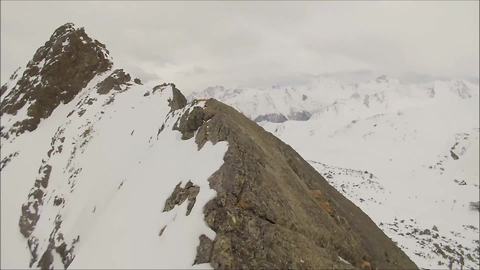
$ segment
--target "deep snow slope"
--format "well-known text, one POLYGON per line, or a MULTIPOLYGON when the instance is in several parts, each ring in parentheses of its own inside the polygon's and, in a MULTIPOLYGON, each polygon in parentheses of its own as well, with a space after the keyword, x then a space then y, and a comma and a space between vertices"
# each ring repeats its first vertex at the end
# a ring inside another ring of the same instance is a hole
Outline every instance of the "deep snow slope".
POLYGON ((364 210, 388 236, 392 238, 420 267, 434 269, 451 267, 456 268, 478 269, 480 261, 479 212, 471 208, 471 202, 479 202, 479 102, 478 85, 463 81, 439 81, 422 84, 403 84, 396 80, 383 76, 375 80, 353 84, 327 79, 310 84, 266 89, 228 89, 220 87, 210 88, 192 95, 196 97, 215 97, 237 108, 252 119, 256 119, 264 128, 289 144, 316 168, 334 187, 364 210), (292 112, 306 112, 311 116, 304 119, 291 119, 292 112), (269 117, 257 118, 261 115, 283 115, 282 121, 269 117))

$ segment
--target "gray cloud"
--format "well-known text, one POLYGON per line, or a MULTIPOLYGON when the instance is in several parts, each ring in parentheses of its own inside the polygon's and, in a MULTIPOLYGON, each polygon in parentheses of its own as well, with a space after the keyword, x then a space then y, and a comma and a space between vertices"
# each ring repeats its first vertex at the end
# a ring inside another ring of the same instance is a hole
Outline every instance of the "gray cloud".
POLYGON ((479 67, 479 5, 478 1, 406 2, 220 2, 136 2, 114 1, 98 2, 61 2, 57 1, 25 2, 1 1, 1 81, 4 82, 17 66, 25 64, 39 46, 43 44, 55 28, 66 22, 73 22, 80 26, 85 26, 87 33, 105 43, 111 52, 117 65, 121 66, 145 80, 161 80, 175 83, 188 92, 212 85, 245 86, 274 84, 323 73, 345 73, 368 70, 400 77, 404 74, 425 74, 436 77, 478 77, 479 67))

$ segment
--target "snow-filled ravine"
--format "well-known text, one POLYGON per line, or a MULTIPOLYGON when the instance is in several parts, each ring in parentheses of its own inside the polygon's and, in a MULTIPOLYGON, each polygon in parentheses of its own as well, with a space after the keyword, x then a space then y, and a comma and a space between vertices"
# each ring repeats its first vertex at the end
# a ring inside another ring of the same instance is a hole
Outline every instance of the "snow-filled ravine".
MULTIPOLYGON (((223 163, 223 157, 228 145, 223 142, 213 145, 208 142, 200 151, 194 140, 181 140, 180 132, 172 130, 172 126, 180 115, 192 105, 172 112, 168 104, 172 97, 172 86, 143 85, 131 81, 122 85, 120 90, 113 90, 106 94, 98 94, 96 85, 112 73, 113 69, 95 77, 72 101, 56 108, 51 116, 43 120, 36 130, 2 140, 2 157, 15 157, 10 160, 2 161, 1 188, 2 268, 28 268, 31 262, 35 267, 39 262, 52 260, 54 268, 64 268, 66 262, 70 263, 69 268, 75 269, 94 268, 156 268, 185 269, 193 266, 200 235, 204 234, 213 239, 216 234, 204 223, 203 206, 217 194, 210 188, 207 180, 223 163), (200 188, 193 209, 186 215, 188 200, 168 211, 163 211, 166 200, 178 184, 183 186, 189 181, 200 188), (19 220, 22 213, 32 219, 38 218, 27 240, 19 229, 19 220), (65 259, 59 256, 58 249, 64 249, 65 259), (44 194, 43 200, 38 200, 37 192, 44 194)), ((2 115, 2 124, 6 129, 18 119, 22 119, 27 115, 20 110, 16 115, 2 115)), ((210 265, 195 265, 207 269, 210 265)))

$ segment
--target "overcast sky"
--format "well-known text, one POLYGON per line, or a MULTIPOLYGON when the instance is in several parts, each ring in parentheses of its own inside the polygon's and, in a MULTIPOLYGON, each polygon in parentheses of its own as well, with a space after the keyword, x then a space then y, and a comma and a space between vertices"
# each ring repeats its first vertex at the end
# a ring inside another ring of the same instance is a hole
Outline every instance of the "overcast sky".
POLYGON ((479 68, 479 1, 406 2, 402 1, 378 2, 237 2, 159 2, 147 1, 65 2, 53 1, 25 2, 1 1, 1 81, 4 82, 17 67, 26 63, 59 25, 69 22, 85 27, 87 33, 107 45, 116 64, 144 80, 153 80, 173 82, 186 91, 199 90, 211 85, 242 86, 262 86, 293 81, 300 77, 325 73, 362 71, 369 70, 398 77, 415 74, 454 78, 478 78, 479 68))

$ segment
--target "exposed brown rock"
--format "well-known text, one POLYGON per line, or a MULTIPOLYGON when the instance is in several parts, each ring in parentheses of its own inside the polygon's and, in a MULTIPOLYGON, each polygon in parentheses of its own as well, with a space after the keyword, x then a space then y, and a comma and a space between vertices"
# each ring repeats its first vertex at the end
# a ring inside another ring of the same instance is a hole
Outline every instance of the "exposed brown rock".
POLYGON ((163 226, 159 233, 159 236, 162 236, 167 226, 165 226, 167 225, 163 226))
POLYGON ((10 153, 9 155, 2 157, 1 161, 0 162, 0 171, 4 169, 12 159, 18 155, 18 152, 13 152, 15 153, 10 153))
POLYGON ((157 91, 163 92, 162 91, 170 84, 164 83, 163 84, 157 85, 154 87, 153 86, 152 93, 155 93, 157 91))
MULTIPOLYGON (((45 250, 37 264, 40 269, 53 269, 53 252, 56 252, 60 257, 65 269, 67 269, 73 260, 74 258, 73 252, 76 245, 79 241, 79 236, 73 240, 69 248, 64 240, 63 234, 60 232, 62 221, 61 216, 57 215, 55 219, 55 226, 49 236, 47 249, 45 250)), ((37 254, 33 255, 30 267, 34 261, 35 262, 34 258, 37 258, 37 254)), ((36 253, 36 246, 35 248, 34 253, 36 253)))
POLYGON ((196 197, 201 189, 190 181, 188 181, 184 188, 180 187, 181 183, 177 184, 174 190, 168 199, 166 200, 164 208, 164 212, 172 210, 176 205, 181 205, 187 198, 189 202, 187 207, 187 211, 186 215, 189 215, 196 201, 196 197))
MULTIPOLYGON (((46 43, 36 51, 32 59, 27 65, 25 70, 16 84, 0 104, 0 113, 14 114, 30 102, 27 112, 28 118, 14 124, 14 129, 10 132, 18 134, 36 129, 41 119, 47 118, 60 103, 67 103, 72 100, 81 89, 85 87, 94 76, 109 69, 112 65, 104 45, 90 38, 85 32, 83 28, 74 28, 73 24, 65 24, 57 29, 46 43)), ((2 96, 7 89, 2 87, 2 96)))
POLYGON ((172 87, 173 95, 171 100, 169 100, 169 106, 171 107, 171 111, 177 110, 182 108, 186 106, 187 102, 187 101, 184 95, 178 90, 174 84, 170 84, 172 87))
POLYGON ((208 236, 202 234, 199 238, 200 242, 199 246, 197 248, 197 252, 196 257, 194 261, 194 264, 201 264, 210 262, 211 255, 213 247, 213 241, 207 237, 208 236))
POLYGON ((106 78, 101 82, 97 84, 97 93, 102 94, 106 94, 113 90, 119 91, 126 90, 127 87, 131 85, 130 80, 131 82, 131 76, 127 73, 125 73, 123 69, 117 69, 114 71, 106 78))
MULTIPOLYGON (((325 179, 290 147, 229 106, 212 99, 207 101, 203 114, 196 111, 190 110, 198 116, 203 115, 203 121, 195 120, 195 124, 198 128, 195 139, 200 149, 207 140, 212 142, 227 141, 229 145, 222 167, 209 178, 210 186, 217 191, 217 197, 206 204, 205 211, 206 223, 217 233, 211 248, 210 264, 217 269, 285 269, 290 268, 313 269, 417 269, 414 263, 374 224, 372 220, 357 207, 328 184, 325 179)), ((191 136, 193 126, 180 122, 178 129, 187 137, 191 136)), ((201 241, 199 249, 203 253, 211 247, 208 241, 201 241)), ((184 121, 190 116, 183 116, 184 121)))
POLYGON ((204 120, 204 113, 202 108, 198 106, 194 106, 190 111, 190 113, 183 114, 176 124, 174 125, 173 129, 176 130, 181 130, 182 132, 182 139, 185 140, 189 139, 193 137, 196 130, 203 124, 204 120))
POLYGON ((43 205, 44 199, 44 189, 48 186, 50 175, 52 168, 50 165, 44 164, 39 168, 40 177, 35 180, 34 186, 30 192, 28 196, 29 200, 21 206, 22 215, 20 217, 19 223, 20 231, 24 237, 28 238, 33 231, 40 217, 39 208, 43 205))
POLYGON ((451 157, 455 160, 458 160, 459 158, 457 154, 456 154, 452 151, 450 151, 450 153, 451 157))

